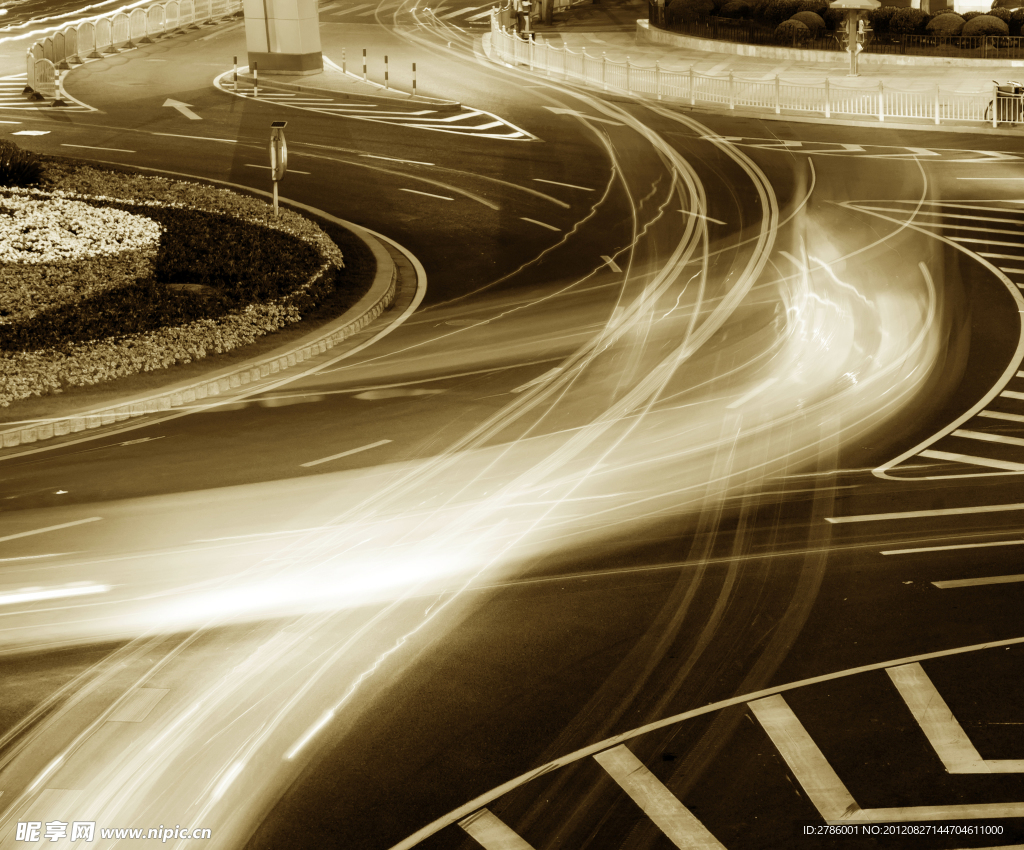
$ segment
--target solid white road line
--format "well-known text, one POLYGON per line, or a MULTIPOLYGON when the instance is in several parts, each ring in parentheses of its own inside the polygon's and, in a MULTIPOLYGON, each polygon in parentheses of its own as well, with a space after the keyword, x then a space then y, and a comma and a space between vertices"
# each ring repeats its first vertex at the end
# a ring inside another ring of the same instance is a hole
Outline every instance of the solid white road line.
POLYGON ((393 442, 389 439, 384 439, 374 443, 309 462, 301 464, 302 467, 311 467, 378 447, 393 442))
POLYGON ((766 380, 735 401, 727 405, 727 409, 734 409, 740 407, 748 401, 752 399, 777 382, 777 378, 773 377, 766 380))
POLYGON ((948 772, 956 774, 987 773, 980 755, 919 663, 915 663, 887 669, 887 673, 920 727, 948 772))
POLYGON ((1024 463, 1018 463, 956 453, 933 450, 927 450, 920 453, 920 456, 931 459, 944 460, 1015 472, 1024 472, 1024 463))
POLYGON ((482 809, 459 822, 459 826, 486 850, 534 850, 534 848, 491 812, 487 809, 482 809))
POLYGON ((529 218, 525 217, 521 217, 521 220, 538 225, 547 229, 558 232, 561 232, 560 228, 529 218))
POLYGON ((776 695, 748 703, 749 707, 768 735, 813 804, 827 821, 838 820, 860 808, 852 796, 781 695, 776 695))
POLYGON ((893 555, 923 553, 945 551, 952 551, 965 549, 988 548, 1007 546, 1024 545, 1024 539, 1019 540, 1003 541, 980 543, 962 544, 886 550, 881 551, 880 554, 888 556, 893 555))
POLYGON ((593 189, 572 184, 539 178, 534 178, 534 182, 539 182, 554 185, 591 192, 593 189))
POLYGON ((725 850, 723 846, 704 826, 643 764, 624 744, 597 754, 593 757, 620 787, 628 794, 674 845, 682 850, 725 850))
POLYGON ((605 264, 609 266, 611 270, 617 273, 621 273, 622 269, 617 265, 612 257, 607 255, 601 255, 601 259, 605 260, 605 264))
POLYGON ((454 198, 421 191, 404 188, 400 188, 399 190, 404 192, 416 194, 448 201, 453 201, 454 198))
POLYGON ((415 161, 375 155, 365 154, 360 154, 360 157, 378 159, 392 162, 396 162, 408 164, 416 164, 429 166, 433 166, 434 163, 419 161, 415 161))
MULTIPOLYGON (((257 168, 265 170, 270 170, 270 166, 267 166, 255 164, 243 164, 247 167, 257 168)), ((298 174, 310 176, 310 172, 303 171, 292 169, 288 169, 288 173, 298 174)))
POLYGON ((975 514, 1020 511, 1024 510, 1024 503, 1007 504, 941 509, 910 511, 826 518, 827 522, 835 524, 894 520, 907 519, 975 514))
POLYGON ((1024 415, 1006 413, 995 411, 989 411, 988 410, 979 412, 978 416, 1009 421, 1024 423, 1024 415))
POLYGON ((61 146, 74 148, 96 150, 111 151, 118 152, 135 153, 136 151, 132 150, 103 147, 82 145, 76 144, 62 143, 61 146))
POLYGON ((1024 759, 999 759, 987 760, 982 758, 919 663, 886 669, 888 674, 949 774, 1024 773, 1024 759))
POLYGON ((938 588, 945 589, 996 584, 1020 583, 1024 581, 1024 574, 1019 574, 1015 575, 1010 575, 968 579, 937 581, 931 583, 938 588))
POLYGON ((1017 446, 1024 446, 1024 438, 1019 438, 970 430, 959 429, 952 432, 952 436, 981 441, 999 443, 1017 446))
POLYGON ((69 522, 5 536, 0 538, 0 543, 21 538, 40 534, 89 523, 101 520, 103 517, 90 517, 90 518, 69 522))

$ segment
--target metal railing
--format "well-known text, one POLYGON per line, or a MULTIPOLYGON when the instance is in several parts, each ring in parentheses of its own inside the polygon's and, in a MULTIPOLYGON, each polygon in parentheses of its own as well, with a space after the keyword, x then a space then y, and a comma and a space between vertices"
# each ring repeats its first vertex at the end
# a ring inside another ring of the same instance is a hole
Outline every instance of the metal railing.
POLYGON ((151 42, 157 37, 178 32, 236 14, 242 10, 242 0, 171 0, 136 8, 129 13, 115 13, 75 22, 28 48, 26 56, 26 93, 31 92, 56 102, 61 71, 83 62, 151 42))
POLYGON ((581 52, 526 39, 502 26, 498 8, 491 15, 491 52, 506 63, 528 66, 532 70, 625 93, 682 99, 693 105, 704 102, 732 109, 737 107, 801 113, 859 118, 867 120, 906 119, 928 120, 937 124, 947 121, 990 123, 993 128, 1002 123, 1024 121, 1024 100, 1012 100, 994 84, 991 91, 970 93, 947 91, 939 87, 909 91, 884 86, 883 82, 868 87, 837 84, 826 79, 819 83, 786 82, 777 74, 773 80, 746 80, 733 76, 710 76, 688 71, 664 70, 657 61, 653 67, 634 64, 627 55, 624 63, 588 53, 584 47, 581 52))

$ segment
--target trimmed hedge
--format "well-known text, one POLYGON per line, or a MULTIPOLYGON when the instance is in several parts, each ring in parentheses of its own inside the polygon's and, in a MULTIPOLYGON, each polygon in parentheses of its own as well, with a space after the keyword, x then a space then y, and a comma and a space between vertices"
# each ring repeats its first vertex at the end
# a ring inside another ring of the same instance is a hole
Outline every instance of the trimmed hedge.
POLYGON ((825 26, 824 20, 816 13, 809 11, 801 11, 789 19, 792 21, 796 21, 805 25, 810 31, 812 35, 817 35, 825 26))
POLYGON ((922 10, 909 7, 896 10, 889 23, 889 31, 894 34, 913 34, 923 32, 930 15, 922 10))
POLYGON ((997 17, 990 15, 980 15, 966 22, 961 34, 964 36, 997 36, 1009 34, 1009 24, 997 17))
POLYGON ((785 44, 790 44, 795 41, 798 43, 810 37, 811 33, 810 28, 805 24, 800 21, 793 19, 789 19, 779 24, 775 31, 776 40, 780 43, 785 44))
POLYGON ((926 29, 927 33, 931 35, 947 37, 956 36, 960 34, 965 24, 964 19, 958 14, 951 12, 945 12, 938 15, 928 22, 926 29))
POLYGON ((672 0, 666 8, 666 19, 669 24, 684 23, 695 21, 710 14, 714 10, 712 0, 672 0))

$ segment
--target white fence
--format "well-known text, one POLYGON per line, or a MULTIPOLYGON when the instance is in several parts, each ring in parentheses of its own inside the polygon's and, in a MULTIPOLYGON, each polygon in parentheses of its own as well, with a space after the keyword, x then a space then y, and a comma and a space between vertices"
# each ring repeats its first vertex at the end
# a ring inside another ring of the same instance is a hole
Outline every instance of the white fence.
POLYGON ((236 14, 242 10, 242 0, 171 0, 166 3, 158 3, 136 8, 129 13, 117 13, 92 18, 71 24, 29 47, 26 58, 26 90, 56 101, 60 70, 65 70, 76 64, 151 42, 156 37, 178 32, 236 14))
POLYGON ((737 107, 768 109, 778 114, 784 111, 882 121, 888 118, 929 120, 939 125, 943 120, 997 124, 1024 120, 1022 100, 998 95, 995 85, 990 93, 962 93, 945 91, 938 87, 929 90, 907 91, 884 87, 883 83, 868 88, 833 84, 826 78, 820 83, 788 83, 777 76, 772 80, 745 80, 733 76, 707 76, 690 71, 664 71, 656 61, 654 67, 616 61, 563 47, 527 40, 502 25, 502 10, 494 9, 491 16, 491 45, 493 54, 505 62, 526 66, 566 80, 577 80, 609 90, 617 90, 661 99, 667 97, 688 101, 692 105, 710 103, 733 109, 737 107))

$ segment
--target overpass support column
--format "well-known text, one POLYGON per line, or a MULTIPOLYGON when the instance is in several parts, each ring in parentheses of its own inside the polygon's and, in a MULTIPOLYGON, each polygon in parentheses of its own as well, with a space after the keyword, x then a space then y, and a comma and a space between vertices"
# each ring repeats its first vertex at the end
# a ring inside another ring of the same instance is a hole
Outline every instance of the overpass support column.
POLYGON ((324 71, 319 31, 318 0, 244 0, 244 14, 249 68, 256 62, 261 74, 311 75, 324 71))

